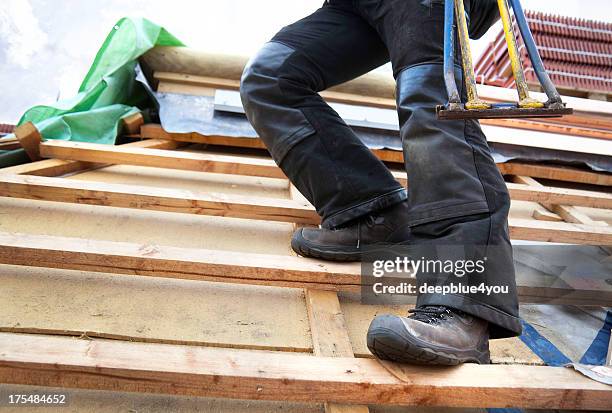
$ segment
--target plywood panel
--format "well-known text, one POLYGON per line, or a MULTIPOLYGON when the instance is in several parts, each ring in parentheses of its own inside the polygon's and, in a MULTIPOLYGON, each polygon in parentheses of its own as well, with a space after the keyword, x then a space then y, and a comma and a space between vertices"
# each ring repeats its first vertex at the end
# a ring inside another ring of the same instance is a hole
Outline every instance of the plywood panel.
POLYGON ((142 277, 124 277, 115 275, 77 271, 0 265, 0 277, 2 281, 0 292, 0 331, 45 331, 77 335, 84 333, 93 337, 121 338, 152 342, 168 342, 231 347, 276 349, 290 351, 310 352, 312 348, 304 296, 302 289, 266 287, 167 279, 149 279, 142 277))

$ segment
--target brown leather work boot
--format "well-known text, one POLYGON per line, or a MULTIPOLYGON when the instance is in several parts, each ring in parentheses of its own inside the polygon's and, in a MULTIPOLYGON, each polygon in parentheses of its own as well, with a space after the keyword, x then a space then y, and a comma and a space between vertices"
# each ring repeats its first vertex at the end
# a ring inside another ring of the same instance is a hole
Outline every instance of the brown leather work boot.
POLYGON ((402 202, 350 223, 349 225, 336 229, 314 228, 299 228, 294 232, 291 242, 292 249, 299 255, 336 261, 360 261, 364 245, 401 244, 407 241, 410 232, 407 222, 407 202, 402 202))
POLYGON ((467 362, 486 364, 490 362, 488 325, 486 321, 456 310, 441 306, 423 306, 410 311, 411 315, 404 317, 392 315, 384 315, 376 317, 371 323, 367 335, 367 345, 371 352, 378 358, 402 363, 440 365, 455 365, 467 362))

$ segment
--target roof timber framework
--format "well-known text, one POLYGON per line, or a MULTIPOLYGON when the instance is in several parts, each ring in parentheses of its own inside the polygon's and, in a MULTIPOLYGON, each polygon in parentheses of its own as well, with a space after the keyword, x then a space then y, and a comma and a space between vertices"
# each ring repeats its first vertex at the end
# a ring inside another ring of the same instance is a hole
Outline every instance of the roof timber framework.
MULTIPOLYGON (((133 343, 131 338, 114 336, 114 341, 99 339, 85 341, 49 335, 57 332, 43 329, 36 331, 16 328, 0 334, 0 381, 7 383, 253 399, 322 402, 327 412, 367 412, 367 404, 390 404, 471 407, 515 407, 610 410, 610 387, 588 380, 570 369, 522 365, 463 366, 450 369, 399 366, 355 356, 338 294, 360 291, 359 265, 329 263, 292 256, 223 251, 89 239, 4 232, 0 236, 0 264, 183 279, 304 289, 312 340, 312 355, 281 351, 263 353, 250 348, 234 349, 160 343, 133 343)), ((39 145, 40 155, 48 159, 0 171, 0 195, 17 199, 126 208, 133 210, 217 216, 312 225, 319 221, 313 210, 287 182, 289 199, 239 196, 231 193, 213 193, 113 183, 73 180, 61 176, 110 164, 177 169, 215 174, 285 179, 279 169, 265 156, 223 154, 218 151, 190 152, 174 150, 181 142, 166 139, 149 139, 114 147, 64 142, 44 142, 39 145)), ((511 212, 511 229, 513 238, 588 243, 612 243, 612 231, 596 219, 582 223, 526 219, 511 212)), ((610 209, 610 196, 603 192, 541 186, 524 175, 509 186, 513 199, 540 203, 555 212, 582 207, 610 209)), ((520 302, 552 302, 582 305, 610 304, 612 297, 596 284, 572 292, 527 281, 519 285, 520 302)), ((603 180, 607 175, 590 173, 577 179, 603 180)))
MULTIPOLYGON (((143 139, 114 147, 69 142, 36 142, 22 136, 44 160, 0 170, 0 195, 5 209, 26 220, 32 216, 17 209, 39 204, 45 213, 57 208, 63 215, 85 211, 99 221, 100 228, 89 220, 84 231, 32 230, 30 223, 5 222, 0 233, 0 273, 7 279, 5 291, 15 297, 11 282, 22 282, 32 292, 22 296, 37 301, 46 287, 54 291, 44 303, 55 314, 42 319, 35 312, 28 323, 18 317, 29 310, 31 302, 11 301, 9 324, 0 313, 0 382, 72 388, 322 403, 327 413, 367 413, 368 405, 448 406, 448 407, 525 407, 525 408, 612 410, 610 387, 594 382, 569 369, 540 366, 541 360, 516 338, 491 342, 493 366, 466 365, 449 369, 397 365, 375 361, 363 341, 367 324, 376 312, 406 313, 406 307, 361 306, 355 298, 361 287, 359 264, 337 264, 287 255, 286 237, 278 240, 282 246, 271 251, 256 245, 264 241, 251 235, 243 246, 230 229, 230 221, 241 225, 281 226, 288 235, 294 225, 317 225, 319 216, 287 180, 265 152, 260 139, 167 132, 154 123, 141 126, 142 119, 134 119, 126 130, 132 138, 143 139), (115 319, 133 319, 133 329, 105 320, 107 313, 79 314, 86 321, 82 324, 70 312, 89 311, 74 304, 50 306, 51 299, 65 302, 79 290, 75 287, 97 283, 88 292, 106 297, 126 291, 123 301, 111 301, 106 310, 118 314, 115 319), (163 227, 163 233, 176 229, 194 237, 204 221, 218 228, 204 227, 212 238, 225 231, 229 234, 223 247, 198 246, 199 240, 179 240, 177 233, 150 243, 151 226, 163 227), (182 172, 198 174, 219 183, 213 190, 176 184, 168 178, 182 172), (204 330, 182 313, 198 300, 208 304, 199 314, 206 323, 204 330), (152 169, 164 180, 130 179, 115 168, 151 174, 152 169), (235 190, 230 182, 249 181, 256 189, 246 194, 235 190), (57 285, 43 284, 30 271, 46 273, 57 285), (177 150, 190 143, 205 144, 205 149, 177 150), (178 294, 180 282, 199 296, 178 294), (277 325, 272 337, 256 325, 277 325), (128 225, 125 217, 143 217, 139 225, 128 225), (207 328, 222 319, 225 331, 207 328), (119 234, 109 234, 103 227, 110 222, 119 234), (162 291, 144 285, 164 282, 162 291), (241 335, 232 332, 242 325, 248 334, 241 335), (108 211, 117 211, 118 217, 108 220, 108 211)), ((526 240, 612 245, 612 199, 605 187, 612 186, 612 175, 568 167, 511 162, 497 165, 508 182, 513 203, 510 217, 511 238, 526 240), (578 185, 573 189, 540 183, 545 179, 578 185)), ((205 55, 188 49, 160 48, 149 54, 141 62, 159 91, 210 95, 215 89, 236 89, 244 59, 205 55)), ((581 99, 571 100, 577 114, 555 121, 518 121, 491 124, 603 140, 611 139, 610 106, 581 99)), ((518 277, 518 290, 521 303, 559 303, 572 305, 610 305, 612 297, 604 284, 594 280, 589 285, 565 278, 566 286, 552 286, 532 278, 518 277)), ((323 97, 348 104, 394 108, 393 83, 373 74, 326 92, 323 97)), ((392 150, 372 150, 392 168, 403 161, 401 153, 392 150)), ((505 91, 483 87, 481 94, 491 100, 511 100, 505 91)), ((406 175, 398 169, 391 172, 405 185, 406 175)))

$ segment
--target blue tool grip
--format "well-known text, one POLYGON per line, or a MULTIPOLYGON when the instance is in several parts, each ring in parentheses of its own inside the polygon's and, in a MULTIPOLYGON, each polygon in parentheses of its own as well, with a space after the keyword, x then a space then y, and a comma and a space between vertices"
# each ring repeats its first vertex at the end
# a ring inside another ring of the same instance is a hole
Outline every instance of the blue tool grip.
POLYGON ((510 0, 510 2, 514 11, 514 15, 529 56, 537 77, 545 92, 549 100, 548 104, 561 104, 561 98, 544 67, 544 65, 538 51, 521 5, 519 0, 510 0))
POLYGON ((454 41, 455 24, 454 11, 454 0, 445 0, 444 40, 444 79, 449 100, 449 106, 457 105, 461 104, 460 96, 457 87, 455 79, 454 62, 455 58, 454 41))

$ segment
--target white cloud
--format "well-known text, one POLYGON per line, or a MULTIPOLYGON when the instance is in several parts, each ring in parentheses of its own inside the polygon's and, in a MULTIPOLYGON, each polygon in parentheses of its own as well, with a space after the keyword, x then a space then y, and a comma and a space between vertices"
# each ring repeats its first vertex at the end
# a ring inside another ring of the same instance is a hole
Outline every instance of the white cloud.
POLYGON ((4 44, 6 48, 5 51, 8 62, 19 66, 23 68, 28 68, 34 55, 45 47, 48 41, 48 37, 46 33, 41 30, 38 20, 35 16, 30 2, 25 0, 2 0, 3 5, 0 9, 0 44, 4 44))

